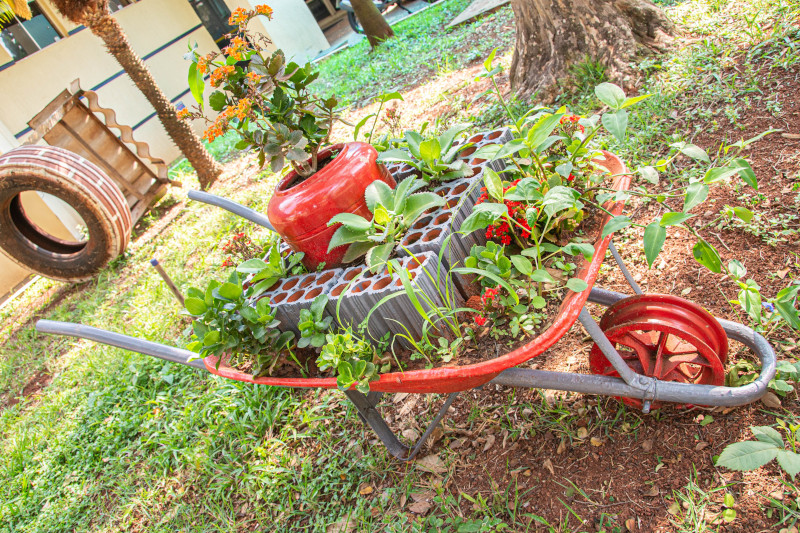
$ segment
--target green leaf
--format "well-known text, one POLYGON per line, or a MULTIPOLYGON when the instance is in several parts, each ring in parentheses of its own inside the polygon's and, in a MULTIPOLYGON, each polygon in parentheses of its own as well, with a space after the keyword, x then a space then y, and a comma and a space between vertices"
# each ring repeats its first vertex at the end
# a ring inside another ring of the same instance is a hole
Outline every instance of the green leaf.
POLYGON ((204 314, 208 308, 204 300, 196 297, 190 297, 185 299, 185 307, 190 314, 197 316, 204 314))
POLYGON ((391 242, 376 246, 368 251, 365 258, 367 266, 371 268, 375 267, 375 268, 379 267, 387 262, 390 255, 394 248, 395 242, 391 242))
POLYGON ((343 257, 342 262, 345 263, 349 263, 360 257, 368 252, 372 248, 377 244, 373 242, 353 242, 347 249, 343 257))
POLYGON ((219 112, 223 110, 227 103, 227 98, 225 94, 221 91, 215 91, 210 94, 209 99, 209 106, 215 111, 219 112))
POLYGON ((793 328, 800 331, 800 318, 798 315, 798 310, 791 301, 783 300, 776 298, 773 303, 780 316, 793 328))
POLYGON ((402 96, 399 92, 392 92, 388 93, 381 94, 377 99, 378 102, 385 103, 394 100, 399 100, 403 101, 404 100, 402 96))
POLYGON ((707 184, 711 184, 722 180, 737 174, 740 172, 740 168, 736 167, 713 167, 706 172, 704 177, 703 182, 707 184))
POLYGON ((684 204, 683 211, 688 212, 695 207, 705 201, 709 192, 709 187, 702 183, 696 182, 690 184, 687 189, 684 204))
POLYGON ((254 258, 244 262, 240 264, 236 267, 236 271, 238 272, 247 274, 252 273, 256 273, 261 271, 270 265, 261 259, 254 258))
POLYGON ((358 135, 361 129, 366 123, 369 119, 375 116, 375 112, 362 118, 356 125, 354 129, 353 137, 354 141, 358 141, 358 135))
POLYGON ((530 276, 533 271, 533 266, 531 261, 527 258, 523 256, 519 255, 513 255, 509 258, 517 270, 522 274, 526 276, 530 276))
POLYGON ((467 235, 477 230, 484 229, 499 219, 501 215, 491 209, 496 209, 497 211, 504 210, 507 212, 507 207, 503 204, 479 204, 467 218, 462 223, 459 229, 459 233, 467 235), (487 206, 479 210, 478 207, 487 206))
POLYGON ((258 322, 260 317, 256 310, 246 305, 241 307, 239 311, 241 316, 245 319, 251 322, 258 322))
POLYGON ((532 273, 530 277, 531 281, 537 282, 541 282, 555 284, 556 280, 544 269, 538 269, 532 273))
POLYGON ((341 213, 336 215, 328 221, 328 226, 331 226, 337 223, 341 223, 343 226, 352 230, 365 231, 371 228, 371 223, 361 216, 351 213, 341 213))
POLYGON ((702 148, 690 143, 681 142, 670 145, 676 148, 685 155, 693 159, 707 163, 711 162, 707 153, 702 148))
POLYGON ((645 254, 649 267, 651 267, 662 249, 666 238, 666 229, 657 222, 653 222, 645 228, 643 240, 645 254))
POLYGON ((602 231, 601 238, 604 238, 609 235, 627 227, 631 225, 632 223, 631 219, 627 216, 623 215, 619 215, 612 218, 607 222, 602 231))
POLYGON ((420 153, 420 157, 424 162, 430 163, 440 158, 441 154, 441 147, 438 139, 434 138, 435 139, 429 139, 422 142, 419 147, 420 153))
POLYGON ((533 150, 545 142, 552 133, 554 129, 558 126, 561 119, 564 115, 563 112, 542 117, 536 123, 528 132, 526 141, 528 146, 533 150))
POLYGON ((486 168, 484 172, 484 182, 489 196, 499 201, 503 201, 503 190, 502 181, 497 173, 493 169, 486 168))
POLYGON ((328 247, 329 252, 335 248, 344 245, 356 242, 367 240, 367 235, 365 231, 353 230, 345 226, 340 226, 336 231, 332 237, 328 247))
POLYGON ((407 199, 405 208, 403 212, 404 222, 406 226, 410 226, 422 213, 434 207, 442 207, 445 203, 445 199, 437 194, 430 192, 424 192, 411 195, 407 199))
POLYGON ((374 212, 374 222, 379 225, 385 226, 390 222, 390 217, 388 212, 385 207, 381 205, 377 205, 374 212))
POLYGON ((641 101, 651 97, 651 94, 647 94, 643 95, 639 95, 634 97, 627 98, 621 107, 623 109, 631 106, 641 101))
POLYGON ((224 282, 217 290, 218 294, 222 297, 231 300, 237 299, 242 293, 242 288, 240 285, 228 282, 224 282))
POLYGON ((580 194, 579 192, 571 188, 559 185, 551 188, 544 196, 542 203, 544 213, 551 217, 563 210, 572 208, 579 209, 583 206, 577 199, 580 194))
POLYGON ((624 91, 618 86, 612 83, 605 82, 595 86, 595 94, 599 100, 608 106, 613 109, 621 109, 626 102, 626 97, 624 91))
POLYGON ((766 464, 773 459, 775 459, 779 450, 773 443, 757 441, 745 441, 731 444, 724 449, 717 460, 716 465, 739 471, 749 471, 754 470, 766 464))
MULTIPOLYGON (((439 137, 440 146, 441 152, 448 152, 455 138, 473 126, 469 123, 465 123, 454 126, 450 128, 439 137)), ((474 154, 470 157, 476 158, 480 156, 474 154)))
POLYGON ((700 239, 693 248, 693 254, 697 262, 705 266, 714 273, 721 273, 721 259, 718 253, 714 247, 704 240, 700 239))
POLYGON ((790 450, 779 450, 777 454, 777 462, 791 477, 794 481, 795 476, 800 472, 800 455, 790 450))
POLYGON ((735 500, 732 494, 728 493, 726 493, 724 497, 723 503, 725 507, 732 508, 735 504, 735 500))
POLYGON ((664 227, 680 224, 693 217, 694 215, 684 212, 669 212, 664 214, 661 218, 660 225, 664 227))
POLYGON ((751 221, 754 215, 753 212, 746 208, 739 206, 733 207, 733 210, 735 215, 744 222, 747 223, 751 221))
POLYGON ((739 168, 739 174, 742 179, 747 185, 751 186, 754 190, 758 190, 757 178, 750 164, 744 158, 736 158, 730 162, 730 166, 739 168))
POLYGON ((366 187, 365 192, 365 198, 366 204, 369 210, 374 213, 376 206, 379 204, 386 207, 393 208, 394 201, 394 197, 392 189, 388 184, 380 180, 375 180, 366 187))
POLYGON ((588 262, 593 256, 595 251, 594 247, 590 244, 586 243, 578 243, 572 242, 565 245, 562 249, 562 251, 570 255, 574 255, 581 254, 588 262))
POLYGON ((650 183, 657 185, 659 182, 659 173, 654 167, 650 166, 643 166, 645 167, 640 167, 637 171, 642 177, 644 179, 650 183))
POLYGON ((566 287, 574 292, 579 293, 585 291, 588 287, 588 283, 580 278, 570 278, 566 283, 566 287))
POLYGON ((728 265, 728 269, 732 277, 736 279, 742 278, 746 275, 747 271, 743 264, 737 260, 731 260, 728 265))
POLYGON ((421 159, 420 150, 420 145, 423 141, 423 137, 418 132, 411 130, 405 131, 405 136, 406 142, 408 146, 409 151, 415 158, 421 159))
POLYGON ((627 111, 621 110, 614 113, 606 113, 602 115, 602 124, 618 141, 624 143, 626 135, 628 120, 628 115, 627 111))
POLYGON ((192 95, 202 109, 203 103, 203 94, 205 86, 202 73, 197 70, 197 64, 193 62, 190 66, 188 74, 188 84, 192 95))
POLYGON ((516 293, 516 292, 507 281, 496 275, 483 269, 460 267, 452 269, 452 272, 463 274, 475 274, 479 276, 485 277, 491 280, 505 289, 516 303, 519 303, 519 298, 516 293))
POLYGON ((401 149, 390 149, 392 150, 387 150, 381 153, 378 158, 378 162, 383 162, 387 161, 392 162, 396 161, 410 163, 415 163, 414 159, 405 151, 401 149))
POLYGON ((220 331, 213 330, 207 332, 203 340, 204 346, 210 346, 219 342, 221 336, 220 331))

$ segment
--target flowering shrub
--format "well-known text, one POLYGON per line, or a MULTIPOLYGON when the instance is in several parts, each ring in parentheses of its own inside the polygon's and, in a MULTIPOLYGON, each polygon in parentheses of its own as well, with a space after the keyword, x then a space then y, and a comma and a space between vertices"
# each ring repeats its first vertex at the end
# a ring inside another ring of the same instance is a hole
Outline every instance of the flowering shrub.
POLYGON ((263 256, 265 251, 260 245, 253 243, 251 239, 243 232, 237 232, 222 245, 222 252, 228 255, 221 266, 226 267, 234 266, 239 263, 255 258, 263 256))
POLYGON ((230 43, 221 53, 215 52, 201 57, 194 47, 186 57, 192 61, 189 71, 189 83, 191 91, 198 104, 194 110, 185 109, 180 112, 181 118, 204 119, 209 124, 203 137, 210 142, 233 128, 243 138, 235 147, 240 150, 253 149, 258 152, 259 164, 263 166, 268 161, 273 172, 280 172, 287 160, 298 174, 306 178, 316 171, 318 164, 317 155, 321 147, 328 143, 335 118, 334 109, 338 101, 334 98, 322 99, 310 93, 308 87, 318 76, 308 64, 302 67, 292 62, 287 63, 281 50, 268 52, 272 43, 265 35, 250 33, 247 29, 248 23, 256 16, 272 17, 272 9, 264 4, 252 10, 237 8, 228 21, 238 29, 229 35, 230 43), (208 96, 208 106, 219 114, 212 120, 204 115, 205 73, 209 73, 209 84, 216 90, 208 96))

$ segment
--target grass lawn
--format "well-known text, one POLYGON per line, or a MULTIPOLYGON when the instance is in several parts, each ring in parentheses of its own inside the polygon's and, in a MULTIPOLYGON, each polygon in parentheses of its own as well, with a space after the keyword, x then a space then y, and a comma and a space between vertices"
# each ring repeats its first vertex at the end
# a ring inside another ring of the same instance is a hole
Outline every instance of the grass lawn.
MULTIPOLYGON (((172 190, 138 227, 128 251, 92 281, 74 286, 42 279, 0 313, 0 532, 450 531, 777 531, 800 520, 797 485, 774 464, 746 475, 714 467, 712 460, 730 442, 751 438, 748 426, 798 420, 797 394, 787 394, 780 409, 759 404, 730 411, 672 410, 643 416, 610 399, 488 387, 461 395, 433 446, 424 448, 428 463, 404 464, 390 458, 339 391, 295 390, 247 385, 87 341, 38 335, 33 328, 36 318, 77 322, 181 347, 187 322, 170 292, 147 262, 156 256, 182 290, 225 276, 221 244, 235 231, 246 231, 255 241, 267 234, 219 209, 187 201, 183 190, 172 190), (727 493, 734 497, 738 517, 730 525, 720 518, 727 493)), ((609 138, 606 145, 635 168, 663 158, 669 143, 685 139, 713 151, 721 141, 748 138, 773 126, 796 136, 774 134, 748 152, 759 178, 759 192, 731 186, 715 192, 704 219, 711 220, 727 205, 746 205, 756 213, 750 225, 719 224, 711 228, 724 260, 740 258, 768 297, 800 276, 797 221, 800 160, 796 135, 800 130, 800 7, 786 0, 689 0, 665 6, 681 33, 667 52, 638 62, 638 92, 654 94, 631 115, 631 135, 624 144, 609 138)), ((465 26, 446 31, 443 24, 469 4, 469 0, 444 0, 395 27, 397 36, 369 55, 365 41, 320 63, 319 91, 340 96, 355 117, 371 110, 358 108, 385 91, 424 91, 450 80, 462 80, 496 46, 507 66, 514 41, 512 11, 507 7, 465 26)), ((648 271, 634 227, 616 242, 646 290, 684 295, 722 317, 747 320, 733 304, 738 288, 714 275, 700 273, 679 233, 670 233, 661 263, 648 271)), ((221 138, 211 148, 228 170, 212 191, 264 212, 277 178, 234 150, 231 138, 221 138)), ((394 429, 420 434, 443 396, 387 398, 394 429)), ((577 327, 548 356, 542 367, 585 371, 588 345, 577 327)), ((565 88, 559 102, 578 112, 591 112, 599 104, 585 88, 602 78, 602 70, 586 65, 576 70, 576 89, 565 88)), ((452 118, 489 126, 499 120, 496 107, 482 99, 459 108, 452 118)), ((797 333, 775 330, 769 336, 783 358, 798 358, 797 333)), ((640 224, 658 215, 659 204, 633 200, 627 212, 640 224)), ((624 291, 620 275, 605 266, 599 285, 624 291)), ((467 102, 471 83, 459 82, 444 98, 467 102)), ((186 184, 197 184, 185 163, 171 170, 186 184)), ((405 114, 426 118, 426 110, 407 98, 405 114)), ((649 189, 668 192, 672 183, 664 180, 649 189)))

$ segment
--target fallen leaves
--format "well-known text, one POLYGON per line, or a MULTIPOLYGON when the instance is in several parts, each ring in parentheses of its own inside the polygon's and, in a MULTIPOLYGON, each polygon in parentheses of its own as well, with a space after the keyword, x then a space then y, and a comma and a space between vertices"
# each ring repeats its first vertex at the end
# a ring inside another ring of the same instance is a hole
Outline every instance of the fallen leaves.
POLYGON ((643 451, 648 452, 652 451, 653 445, 653 439, 648 439, 644 441, 643 441, 641 445, 643 451))
POLYGON ((425 471, 438 474, 446 472, 447 468, 442 460, 438 455, 433 454, 416 460, 416 463, 419 468, 425 471))
POLYGON ((363 496, 368 495, 374 492, 374 488, 371 486, 367 484, 363 484, 360 488, 359 490, 359 494, 363 496))
POLYGON ((483 448, 484 453, 485 452, 492 448, 496 440, 496 437, 492 434, 491 434, 486 437, 486 442, 483 448))
POLYGON ((657 497, 659 494, 659 490, 657 486, 653 485, 649 490, 643 493, 643 496, 650 497, 657 497))
POLYGON ((768 407, 775 409, 780 409, 782 406, 779 398, 775 394, 771 392, 767 392, 761 399, 762 403, 768 407))
POLYGON ((554 468, 551 460, 549 459, 545 459, 542 464, 549 471, 551 475, 555 475, 554 468))

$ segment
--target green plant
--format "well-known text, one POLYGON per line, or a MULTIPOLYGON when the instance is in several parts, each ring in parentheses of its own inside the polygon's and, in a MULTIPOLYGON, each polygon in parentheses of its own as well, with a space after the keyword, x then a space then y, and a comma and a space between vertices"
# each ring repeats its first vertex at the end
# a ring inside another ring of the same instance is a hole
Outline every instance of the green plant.
POLYGON ((731 302, 741 306, 751 320, 754 326, 758 331, 767 332, 767 336, 779 327, 785 325, 794 330, 800 330, 800 319, 798 315, 797 300, 800 285, 792 284, 779 291, 774 298, 763 298, 760 287, 753 279, 744 280, 747 271, 743 264, 737 260, 733 260, 728 263, 727 271, 729 275, 739 286, 738 299, 731 302))
POLYGON ((783 430, 789 445, 788 450, 779 431, 769 426, 755 426, 750 428, 757 440, 737 442, 729 445, 725 448, 716 461, 716 465, 739 471, 748 471, 756 469, 775 459, 780 467, 794 479, 800 469, 800 456, 797 452, 797 432, 800 428, 800 424, 788 423, 781 419, 777 419, 778 426, 783 430))
POLYGON ((376 180, 365 189, 366 204, 373 216, 371 221, 352 213, 342 213, 334 216, 327 225, 341 224, 332 237, 328 247, 329 251, 339 246, 350 244, 342 262, 348 263, 364 255, 368 267, 375 269, 386 263, 398 243, 407 230, 422 213, 434 207, 438 207, 444 204, 444 198, 430 192, 414 193, 425 185, 423 181, 409 178, 403 181, 393 190, 382 181, 376 180))
POLYGON ((337 374, 337 386, 342 390, 346 390, 355 386, 356 390, 365 393, 369 392, 369 382, 379 379, 378 367, 373 363, 377 355, 374 348, 370 344, 359 337, 349 328, 337 333, 330 333, 325 336, 325 342, 317 359, 317 366, 321 371, 332 370, 337 374))
POLYGON ((299 317, 298 327, 301 336, 297 343, 298 348, 304 348, 310 345, 316 348, 322 347, 326 341, 326 333, 330 328, 333 319, 329 316, 325 318, 323 315, 325 307, 328 301, 328 296, 323 293, 314 299, 309 309, 301 309, 299 317))
POLYGON ((279 280, 291 274, 299 274, 306 271, 301 263, 304 256, 303 252, 297 253, 291 253, 286 257, 281 255, 279 242, 274 242, 265 254, 263 259, 257 258, 250 259, 236 266, 236 272, 252 276, 247 280, 253 287, 251 296, 257 296, 271 287, 279 280))
POLYGON ((226 282, 211 281, 205 291, 194 288, 189 288, 185 302, 186 314, 193 317, 190 341, 186 347, 204 357, 211 355, 218 356, 229 354, 232 365, 252 362, 254 376, 269 373, 277 361, 282 350, 289 347, 294 339, 293 332, 281 332, 276 329, 280 322, 274 318, 268 297, 257 299, 258 290, 253 286, 243 290, 242 279, 233 271, 226 282))
MULTIPOLYGON (((413 167, 419 171, 423 180, 427 183, 445 181, 471 176, 473 172, 467 161, 456 159, 459 153, 472 146, 472 142, 454 145, 456 138, 470 128, 473 124, 463 124, 452 127, 438 136, 423 137, 422 133, 415 131, 406 131, 404 141, 401 148, 388 149, 380 154, 379 161, 384 162, 403 162, 413 167)), ((480 158, 491 149, 482 147, 470 155, 474 158, 480 158)))
MULTIPOLYGON (((778 395, 782 397, 794 391, 794 387, 790 382, 796 383, 800 382, 800 362, 791 363, 787 361, 782 361, 777 366, 775 377, 768 382, 768 387, 778 395)), ((726 386, 736 387, 746 385, 752 382, 758 377, 759 367, 747 361, 739 361, 730 368, 726 374, 726 386)))
POLYGON ((233 127, 243 139, 235 147, 240 150, 253 149, 258 152, 259 166, 269 161, 272 172, 280 172, 287 159, 299 176, 307 177, 314 173, 318 166, 317 153, 328 142, 336 115, 334 111, 338 100, 334 97, 324 99, 311 93, 308 88, 318 77, 309 64, 302 67, 293 62, 287 63, 282 50, 268 51, 274 47, 267 36, 248 33, 247 26, 251 19, 259 15, 271 18, 273 10, 265 5, 261 5, 252 10, 236 9, 229 22, 237 28, 231 35, 231 44, 224 49, 222 55, 215 51, 201 58, 194 47, 186 55, 191 61, 189 72, 189 88, 198 105, 195 111, 183 110, 180 114, 181 118, 204 119, 211 124, 203 136, 211 142, 233 127), (205 84, 204 76, 210 70, 210 85, 218 89, 208 96, 208 106, 218 114, 212 122, 203 113, 205 84))

